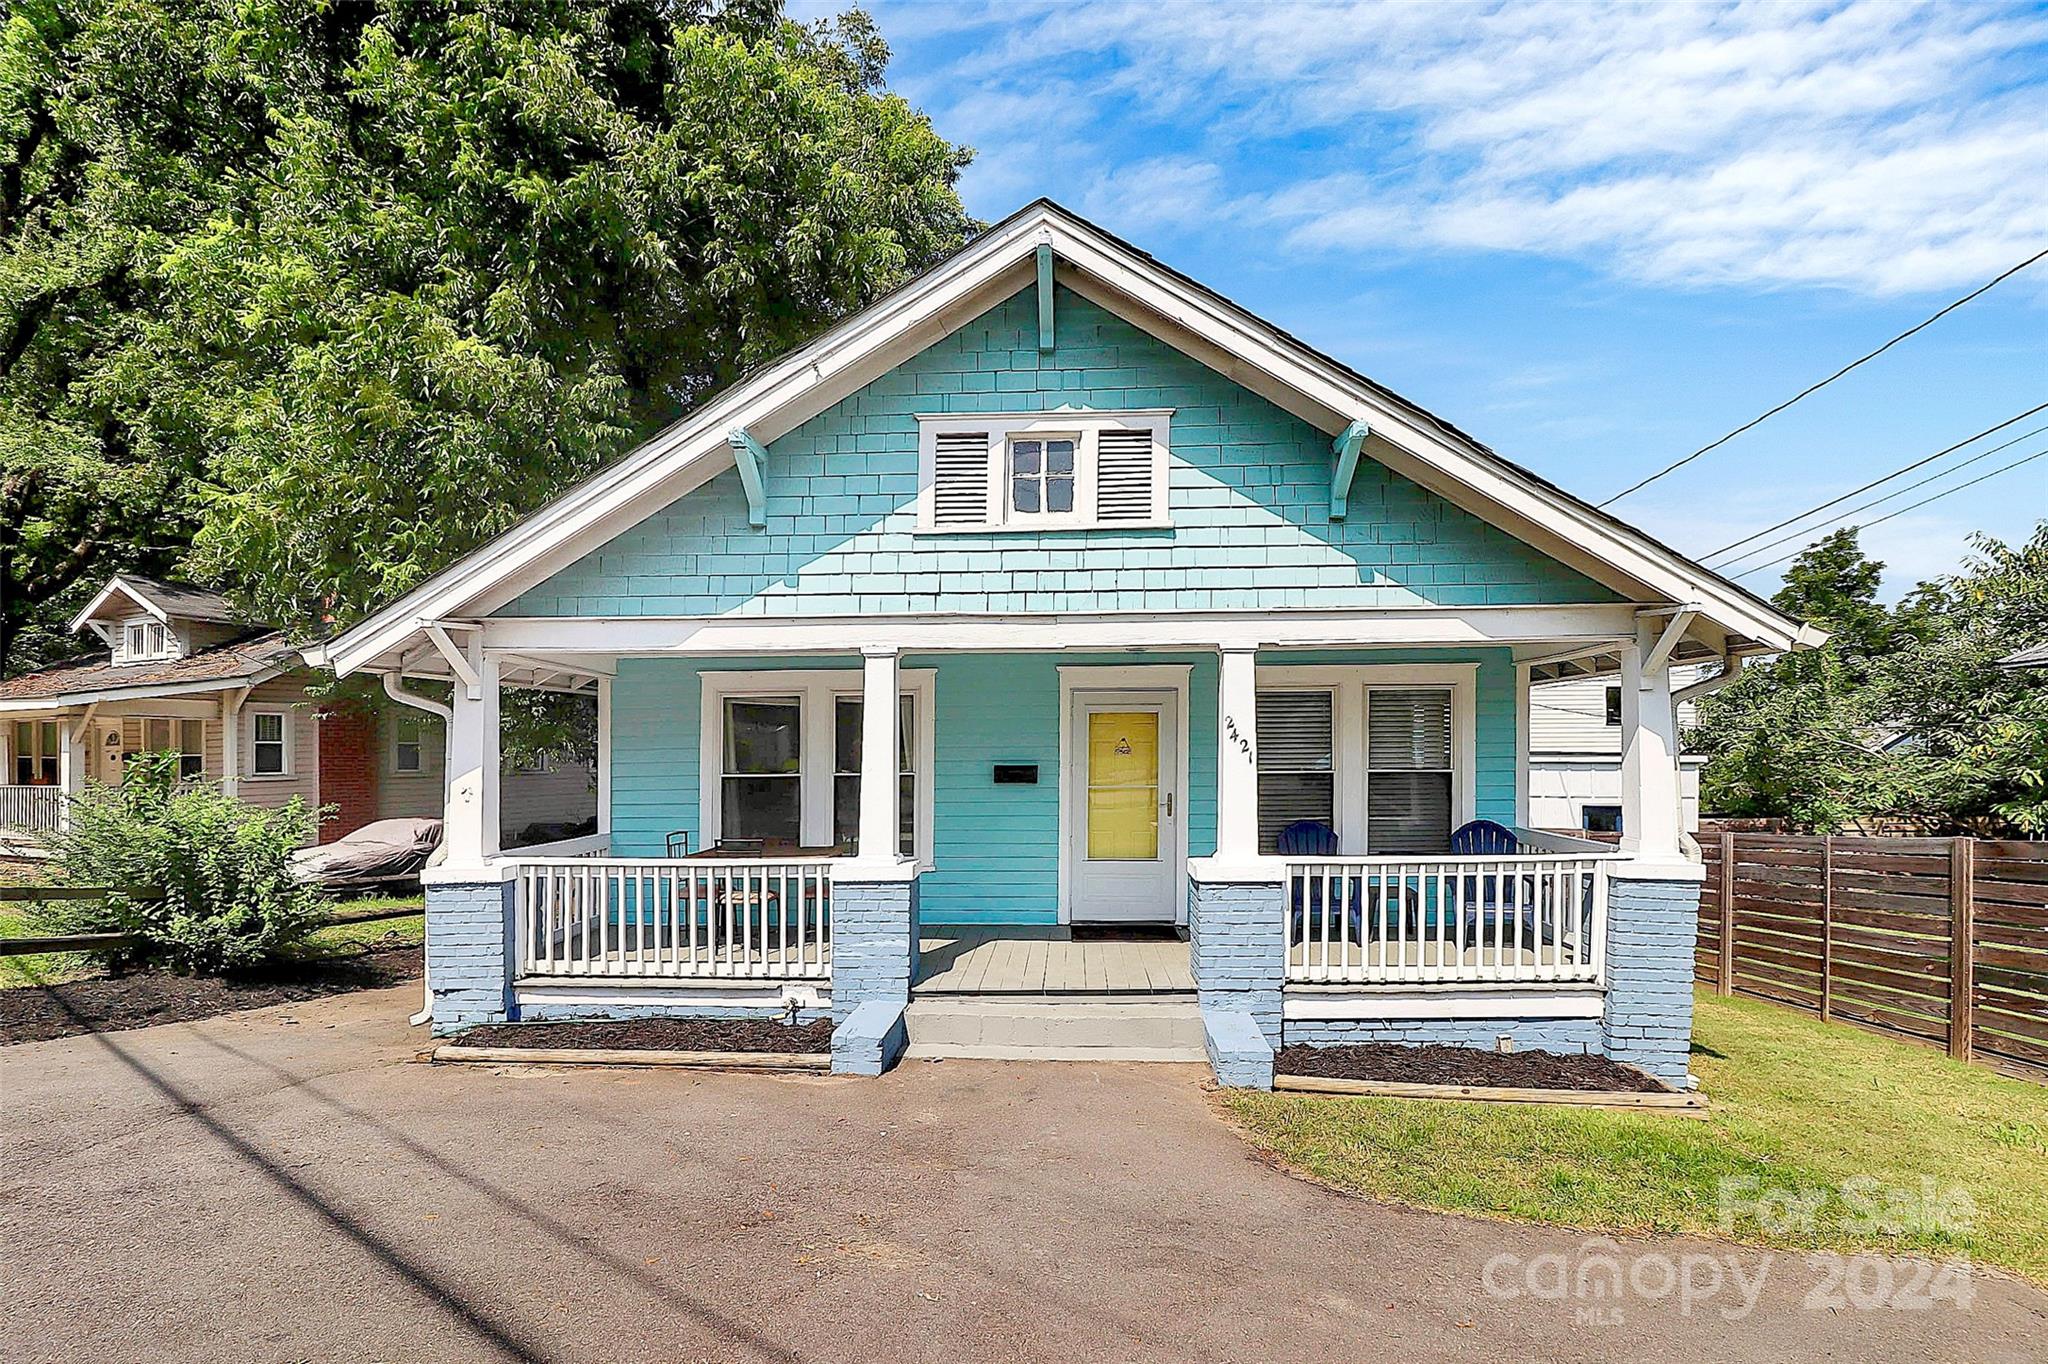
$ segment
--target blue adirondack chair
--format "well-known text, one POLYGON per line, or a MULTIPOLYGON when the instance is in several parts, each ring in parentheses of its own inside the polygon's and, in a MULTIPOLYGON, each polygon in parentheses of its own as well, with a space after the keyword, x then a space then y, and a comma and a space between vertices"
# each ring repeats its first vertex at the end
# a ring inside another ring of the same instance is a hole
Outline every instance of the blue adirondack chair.
MULTIPOLYGON (((1514 919, 1526 914, 1530 907, 1525 898, 1516 906, 1502 906, 1499 902, 1500 878, 1472 874, 1463 878, 1462 895, 1464 936, 1468 944, 1480 941, 1482 925, 1490 929, 1489 938, 1497 938, 1504 930, 1516 927, 1514 919)), ((1449 850, 1453 856, 1512 856, 1520 851, 1519 840, 1510 828, 1492 820, 1475 820, 1460 826, 1451 836, 1449 850)), ((1518 936, 1528 938, 1533 932, 1533 924, 1523 918, 1518 936)))
MULTIPOLYGON (((1317 820, 1299 820, 1285 827, 1276 840, 1276 852, 1283 856, 1316 857, 1336 856, 1340 850, 1338 836, 1329 825, 1317 820)), ((1300 942, 1308 939, 1308 925, 1321 922, 1328 880, 1317 878, 1294 889, 1290 910, 1292 941, 1300 942)), ((1343 917, 1353 942, 1363 942, 1362 880, 1352 876, 1346 879, 1349 891, 1343 917)))

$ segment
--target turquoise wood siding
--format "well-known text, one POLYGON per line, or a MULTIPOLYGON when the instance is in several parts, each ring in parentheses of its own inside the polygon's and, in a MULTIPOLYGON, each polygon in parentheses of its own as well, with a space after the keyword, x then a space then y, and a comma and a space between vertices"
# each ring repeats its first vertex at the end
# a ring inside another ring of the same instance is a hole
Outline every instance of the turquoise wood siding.
MULTIPOLYGON (((1060 781, 1059 667, 1064 665, 1185 663, 1190 665, 1188 826, 1191 856, 1207 856, 1215 850, 1216 656, 1149 653, 1138 655, 906 655, 902 666, 935 670, 934 869, 920 880, 921 911, 929 922, 1048 923, 1057 921, 1060 781), (991 769, 998 762, 1037 763, 1038 784, 995 786, 991 769)), ((703 826, 698 813, 700 672, 786 668, 853 668, 859 660, 738 658, 712 661, 627 659, 621 663, 613 688, 613 852, 625 856, 660 856, 667 832, 686 828, 701 847, 703 826)), ((1261 663, 1479 662, 1475 711, 1478 815, 1510 823, 1513 819, 1515 755, 1514 669, 1507 649, 1338 651, 1262 655, 1261 663)))
POLYGON ((1328 521, 1331 438, 1064 288, 1057 297, 1057 349, 1040 354, 1033 290, 1023 291, 770 445, 765 470, 767 528, 752 529, 737 472, 726 472, 520 596, 503 614, 551 616, 1040 612, 1557 603, 1613 600, 1607 590, 1370 460, 1360 460, 1346 522, 1328 521), (1170 530, 916 535, 917 414, 1048 410, 1063 405, 1109 409, 1172 407, 1170 530))

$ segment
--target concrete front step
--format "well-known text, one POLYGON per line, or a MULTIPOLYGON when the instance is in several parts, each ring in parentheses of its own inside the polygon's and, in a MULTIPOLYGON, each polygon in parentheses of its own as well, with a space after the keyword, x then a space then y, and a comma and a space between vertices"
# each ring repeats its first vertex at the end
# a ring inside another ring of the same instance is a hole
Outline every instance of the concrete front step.
POLYGON ((1153 1001, 1095 998, 1016 999, 939 997, 913 999, 905 1016, 909 1039, 909 1058, 1172 1061, 1204 1061, 1204 1030, 1199 1009, 1192 1000, 1153 1001))

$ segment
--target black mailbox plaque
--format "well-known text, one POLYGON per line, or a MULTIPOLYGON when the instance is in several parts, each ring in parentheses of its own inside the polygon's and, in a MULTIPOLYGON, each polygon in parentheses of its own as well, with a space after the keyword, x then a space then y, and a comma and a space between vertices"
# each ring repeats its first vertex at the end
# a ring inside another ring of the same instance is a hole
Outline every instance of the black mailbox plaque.
POLYGON ((1039 771, 1038 764, 1012 764, 998 763, 993 766, 993 780, 995 784, 1037 784, 1039 771))

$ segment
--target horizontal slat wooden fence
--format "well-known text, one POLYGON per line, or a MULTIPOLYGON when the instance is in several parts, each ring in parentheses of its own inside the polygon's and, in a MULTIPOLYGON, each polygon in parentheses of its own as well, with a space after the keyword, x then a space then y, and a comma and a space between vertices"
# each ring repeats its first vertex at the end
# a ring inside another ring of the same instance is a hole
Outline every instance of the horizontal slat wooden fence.
POLYGON ((1696 975, 1722 992, 1746 994, 1940 1046, 1959 1058, 2048 1076, 2048 842, 1726 833, 1701 840, 1708 876, 1701 900, 1696 975))

